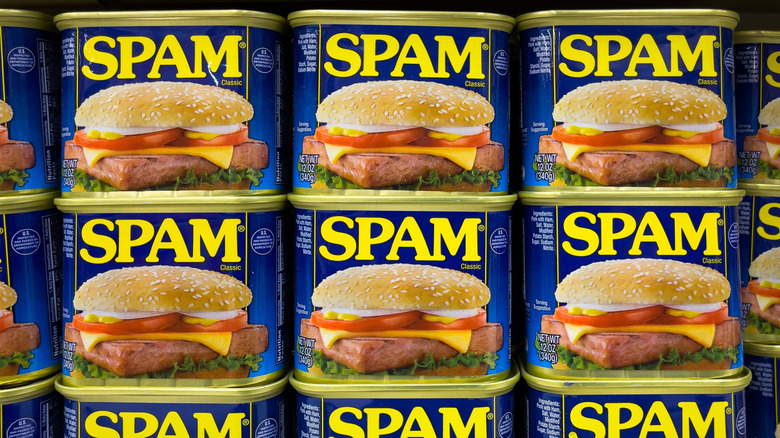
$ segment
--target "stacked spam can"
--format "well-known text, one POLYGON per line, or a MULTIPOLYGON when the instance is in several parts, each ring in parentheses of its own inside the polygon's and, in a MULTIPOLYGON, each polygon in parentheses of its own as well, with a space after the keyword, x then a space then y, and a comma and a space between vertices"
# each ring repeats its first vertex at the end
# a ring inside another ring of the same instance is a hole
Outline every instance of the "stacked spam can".
POLYGON ((745 364, 753 372, 753 379, 746 390, 747 424, 747 438, 780 436, 780 412, 777 407, 779 384, 777 378, 777 361, 780 356, 780 320, 778 316, 780 297, 777 271, 780 266, 777 256, 780 252, 777 217, 780 217, 780 164, 777 157, 780 144, 780 32, 745 31, 735 33, 735 61, 737 109, 738 185, 746 193, 739 207, 741 266, 741 293, 743 313, 745 364))
POLYGON ((59 130, 59 38, 49 15, 29 11, 2 9, 0 15, 0 414, 4 436, 61 436, 63 399, 53 388, 60 369, 62 350, 61 316, 62 302, 61 230, 62 216, 52 203, 59 192, 58 144, 59 130))
POLYGON ((520 376, 511 355, 511 211, 517 197, 508 190, 510 38, 515 20, 499 14, 454 12, 301 10, 287 16, 293 31, 293 191, 288 197, 294 209, 294 372, 290 380, 296 392, 297 436, 460 436, 511 437, 514 427, 514 387, 520 376))
POLYGON ((61 197, 54 201, 63 214, 63 348, 62 377, 55 387, 65 398, 66 437, 152 436, 173 433, 184 436, 287 436, 286 393, 290 346, 287 312, 286 234, 288 217, 285 147, 288 27, 283 17, 257 11, 225 11, 66 13, 54 17, 63 47, 62 74, 61 197))
POLYGON ((521 81, 522 189, 519 195, 522 208, 525 338, 521 349, 529 437, 556 436, 694 436, 740 437, 745 434, 744 390, 751 378, 744 364, 741 324, 738 205, 745 193, 737 188, 733 32, 739 17, 734 12, 714 10, 593 10, 589 11, 541 11, 516 18, 521 81))

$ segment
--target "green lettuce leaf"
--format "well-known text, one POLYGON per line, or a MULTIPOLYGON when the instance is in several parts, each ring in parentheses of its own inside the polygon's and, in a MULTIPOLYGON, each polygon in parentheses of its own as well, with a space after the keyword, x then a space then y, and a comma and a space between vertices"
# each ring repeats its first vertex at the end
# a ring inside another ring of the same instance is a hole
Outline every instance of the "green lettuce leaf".
POLYGON ((780 179, 780 169, 772 165, 765 160, 761 159, 758 161, 759 173, 761 174, 765 174, 767 178, 772 179, 780 179))
POLYGON ((770 322, 762 318, 756 314, 751 312, 748 316, 748 326, 753 327, 761 334, 765 334, 780 335, 780 327, 776 326, 770 322))
POLYGON ((31 364, 34 354, 30 352, 16 352, 10 355, 0 355, 0 369, 7 367, 13 364, 17 364, 24 369, 28 368, 31 364))
MULTIPOLYGON (((734 171, 731 167, 726 167, 706 166, 708 167, 701 167, 691 172, 676 173, 672 168, 668 168, 664 174, 657 174, 655 179, 647 181, 638 182, 626 185, 634 187, 656 187, 660 184, 668 184, 672 185, 679 184, 684 181, 694 181, 702 179, 712 181, 717 181, 725 177, 730 185, 734 179, 734 171)), ((555 164, 554 169, 556 176, 556 180, 562 181, 568 186, 599 186, 599 184, 576 173, 568 169, 561 164, 555 164)))
POLYGON ((313 363, 313 367, 319 368, 324 374, 333 375, 414 375, 417 370, 437 370, 441 368, 450 368, 462 365, 469 367, 476 367, 486 363, 491 370, 495 368, 499 356, 495 353, 490 353, 478 354, 471 352, 465 354, 460 353, 450 358, 446 358, 439 360, 434 359, 432 354, 427 354, 422 361, 415 361, 414 365, 410 367, 393 369, 371 373, 360 373, 323 355, 320 351, 314 350, 312 355, 313 363))
MULTIPOLYGON (((423 186, 440 188, 448 184, 456 185, 465 182, 476 185, 480 185, 489 181, 494 189, 498 187, 501 177, 500 173, 492 170, 482 171, 475 169, 470 170, 465 170, 460 173, 453 175, 447 175, 440 177, 435 170, 432 170, 427 177, 420 177, 416 183, 410 184, 392 186, 386 189, 399 190, 411 190, 415 191, 420 190, 423 186)), ((364 188, 330 171, 321 165, 317 165, 315 170, 317 177, 317 181, 324 183, 329 189, 362 189, 364 188)))
MULTIPOLYGON (((197 363, 189 356, 181 363, 176 363, 171 369, 141 375, 133 376, 135 378, 173 378, 176 372, 196 373, 202 370, 207 370, 212 371, 218 368, 225 368, 229 370, 235 370, 242 366, 249 366, 253 372, 257 372, 263 359, 261 355, 253 355, 249 354, 244 356, 237 356, 233 355, 221 356, 209 361, 201 361, 197 363)), ((78 354, 74 354, 74 371, 80 372, 87 378, 101 378, 105 379, 118 378, 123 378, 95 364, 78 354)))
MULTIPOLYGON (((668 364, 674 366, 681 365, 686 362, 699 362, 703 360, 710 360, 715 362, 719 362, 728 359, 733 363, 737 362, 740 350, 736 347, 712 347, 710 348, 705 348, 694 353, 688 353, 682 354, 676 349, 672 349, 668 355, 664 356, 660 356, 658 361, 630 366, 615 368, 609 368, 609 370, 659 370, 663 364, 668 364)), ((584 358, 559 345, 557 349, 559 361, 565 364, 572 370, 604 370, 608 369, 584 358)))
POLYGON ((0 184, 10 180, 14 182, 17 187, 23 187, 27 183, 27 179, 29 175, 28 171, 22 170, 11 169, 0 173, 0 184))
MULTIPOLYGON (((264 175, 261 170, 247 169, 239 171, 234 168, 221 169, 217 172, 212 174, 207 174, 200 177, 196 176, 192 170, 189 170, 183 178, 177 178, 177 182, 170 185, 156 186, 145 190, 178 190, 184 188, 196 188, 203 184, 215 184, 222 181, 230 183, 238 183, 245 179, 250 181, 252 186, 259 186, 264 175)), ((82 187, 88 192, 100 192, 117 191, 118 189, 85 173, 83 170, 76 170, 75 175, 75 187, 82 187)))

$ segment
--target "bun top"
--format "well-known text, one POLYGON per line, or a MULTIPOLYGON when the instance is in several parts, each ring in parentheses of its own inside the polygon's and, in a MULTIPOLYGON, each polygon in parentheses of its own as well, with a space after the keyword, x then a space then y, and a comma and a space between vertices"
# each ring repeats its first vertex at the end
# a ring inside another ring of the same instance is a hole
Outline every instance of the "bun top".
POLYGON ((780 278, 780 247, 775 247, 764 252, 754 259, 749 266, 748 273, 750 277, 759 278, 769 278, 776 279, 780 278))
POLYGON ((0 100, 0 123, 5 123, 11 120, 13 116, 13 112, 11 107, 4 101, 0 100))
POLYGON ((0 309, 7 309, 16 304, 17 300, 17 294, 15 290, 4 282, 0 281, 0 309))
POLYGON ((768 103, 764 108, 760 111, 758 119, 759 123, 763 125, 767 125, 771 127, 780 127, 780 98, 776 98, 768 103))
POLYGON ((118 128, 141 127, 181 127, 229 125, 241 123, 253 118, 253 107, 249 102, 237 93, 224 88, 187 82, 161 82, 133 83, 106 88, 94 94, 85 100, 76 111, 75 122, 78 126, 113 127, 118 128))
POLYGON ((553 113, 554 121, 571 123, 662 125, 715 123, 726 118, 727 112, 725 103, 714 93, 706 89, 691 85, 659 80, 622 80, 591 83, 577 88, 563 96, 555 106, 553 113))
POLYGON ((333 92, 322 101, 317 110, 316 117, 318 122, 331 124, 384 125, 419 127, 473 127, 493 122, 494 110, 491 104, 482 96, 472 91, 462 88, 438 83, 408 80, 396 80, 355 83, 333 92))
POLYGON ((159 265, 125 268, 105 271, 84 282, 75 293, 73 304, 77 310, 123 312, 147 311, 158 312, 208 312, 238 310, 248 305, 252 300, 251 290, 240 281, 231 276, 217 272, 188 267, 159 265))
POLYGON ((456 270, 426 265, 400 264, 382 264, 378 265, 366 265, 344 269, 333 274, 321 281, 312 294, 312 304, 317 307, 365 310, 370 309, 409 310, 470 310, 485 306, 490 300, 490 290, 484 283, 472 275, 456 270))
POLYGON ((695 264, 663 259, 640 259, 619 259, 592 263, 579 268, 568 275, 560 282, 555 293, 556 300, 568 303, 611 304, 711 304, 728 299, 731 293, 730 283, 722 274, 710 268, 695 264))

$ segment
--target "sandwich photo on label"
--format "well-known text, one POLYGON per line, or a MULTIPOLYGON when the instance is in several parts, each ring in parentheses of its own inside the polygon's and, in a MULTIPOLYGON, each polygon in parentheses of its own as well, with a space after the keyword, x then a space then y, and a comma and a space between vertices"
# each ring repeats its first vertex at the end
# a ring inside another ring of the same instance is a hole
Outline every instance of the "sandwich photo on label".
POLYGON ((9 131, 6 125, 13 117, 13 109, 5 102, 0 99, 0 191, 7 191, 14 190, 15 187, 21 187, 26 184, 29 174, 26 170, 35 166, 35 153, 33 145, 29 142, 19 141, 9 139, 9 131))
POLYGON ((20 369, 26 369, 31 365, 34 355, 31 351, 40 346, 40 335, 38 326, 34 323, 15 323, 13 312, 10 308, 17 303, 17 294, 15 290, 4 282, 0 282, 0 319, 0 377, 17 375, 20 369))
POLYGON ((558 361, 552 368, 566 370, 728 370, 738 357, 741 338, 739 318, 731 317, 725 300, 729 299, 731 290, 729 281, 717 271, 700 265, 671 260, 639 258, 612 260, 587 264, 570 273, 557 286, 554 297, 561 304, 552 315, 543 315, 541 332, 560 336, 557 349, 558 361))
POLYGON ((269 162, 268 146, 265 142, 250 139, 246 122, 254 116, 254 109, 248 101, 233 91, 219 87, 185 82, 145 82, 115 86, 101 90, 85 100, 76 111, 75 124, 81 127, 64 146, 65 168, 76 168, 72 191, 156 190, 245 190, 258 185, 269 162))
POLYGON ((758 120, 759 124, 763 125, 754 136, 749 136, 745 138, 743 145, 743 149, 747 151, 755 151, 760 153, 758 174, 754 176, 759 178, 780 179, 780 98, 776 98, 768 103, 759 113, 758 120))
POLYGON ((320 103, 315 116, 320 125, 313 136, 304 137, 303 154, 318 155, 317 181, 312 187, 338 189, 385 189, 486 192, 498 187, 505 160, 504 146, 491 140, 490 124, 495 115, 492 105, 481 95, 463 88, 432 82, 399 80, 355 83, 333 92, 320 103))
POLYGON ((576 88, 562 97, 554 106, 553 119, 560 124, 554 127, 551 134, 540 138, 539 153, 556 155, 554 185, 582 186, 723 187, 733 182, 736 153, 734 141, 724 138, 724 128, 721 122, 727 115, 726 105, 714 92, 696 86, 657 80, 621 80, 592 83, 576 88))
POLYGON ((73 305, 77 312, 65 326, 65 340, 75 352, 70 377, 99 378, 169 378, 236 379, 247 378, 250 371, 257 371, 261 365, 262 353, 268 349, 269 336, 266 325, 249 325, 246 308, 253 299, 250 289, 234 277, 217 272, 182 266, 144 266, 111 270, 101 273, 84 282, 75 293, 73 305))
POLYGON ((768 335, 780 335, 780 247, 776 247, 762 253, 752 261, 748 269, 748 273, 751 278, 746 287, 741 290, 742 303, 750 306, 747 326, 744 333, 756 333, 768 335))
POLYGON ((461 271, 425 265, 401 264, 381 264, 352 267, 337 272, 324 279, 314 290, 311 299, 316 309, 309 319, 302 319, 300 330, 302 337, 315 340, 311 372, 336 375, 379 374, 400 375, 484 375, 496 366, 497 353, 503 346, 503 330, 500 324, 487 322, 484 306, 490 301, 490 290, 480 279, 461 271))

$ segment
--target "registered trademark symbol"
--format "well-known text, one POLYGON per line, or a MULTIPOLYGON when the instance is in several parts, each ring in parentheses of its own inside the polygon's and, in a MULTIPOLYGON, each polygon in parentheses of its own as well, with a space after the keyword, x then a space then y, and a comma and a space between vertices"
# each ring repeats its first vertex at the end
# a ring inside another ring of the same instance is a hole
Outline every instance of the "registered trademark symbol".
POLYGON ((238 231, 240 232, 244 232, 246 228, 245 227, 244 225, 240 225, 239 227, 238 225, 238 231))
POLYGON ((494 414, 492 413, 488 413, 487 415, 487 419, 490 420, 492 420, 494 418, 494 414))
POLYGON ((242 425, 245 426, 249 426, 250 424, 250 420, 248 419, 243 419, 242 421, 242 425))
POLYGON ((240 42, 239 44, 239 48, 244 49, 248 46, 247 45, 245 42, 240 42))
POLYGON ((726 414, 731 414, 732 412, 732 408, 728 407, 730 408, 726 408, 726 414))
POLYGON ((720 48, 720 44, 719 42, 715 42, 714 45, 715 48, 720 48))
POLYGON ((723 219, 719 219, 718 221, 718 225, 720 226, 724 225, 724 221, 723 219))
POLYGON ((488 44, 486 44, 486 43, 482 45, 482 49, 485 50, 489 50, 489 48, 490 48, 488 44))
POLYGON ((486 228, 485 225, 479 225, 478 227, 478 231, 485 231, 486 228))

